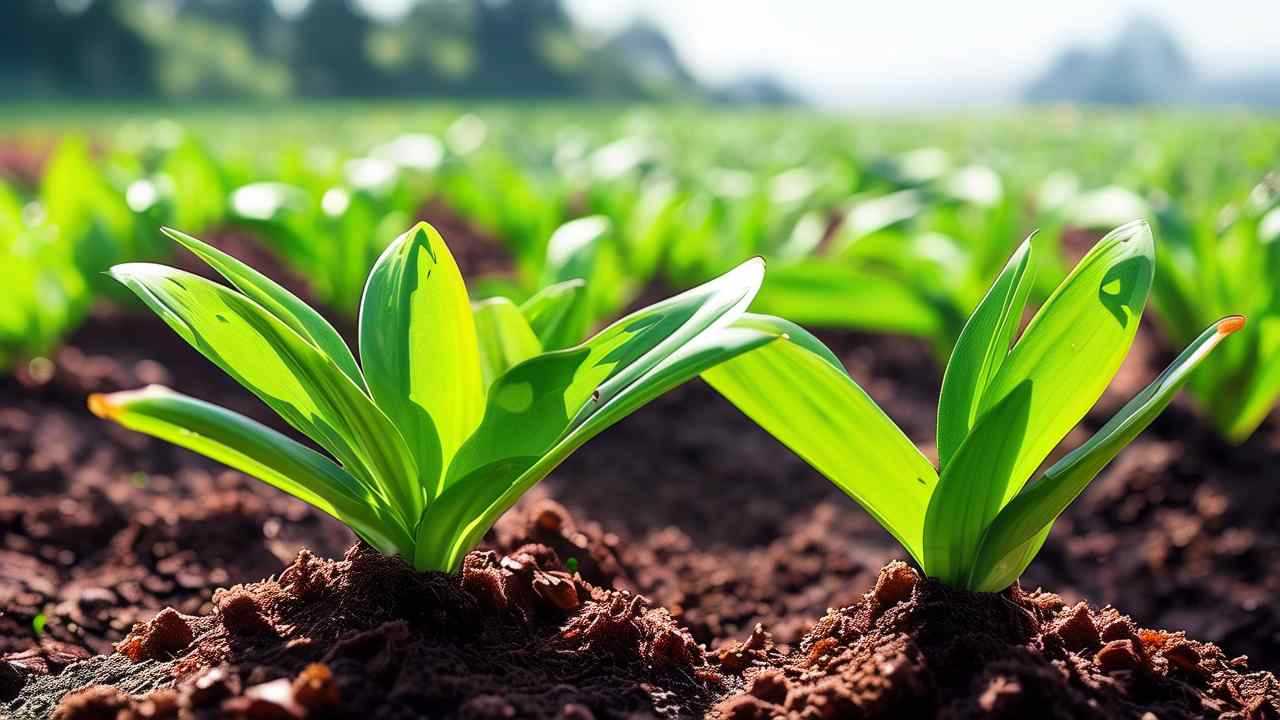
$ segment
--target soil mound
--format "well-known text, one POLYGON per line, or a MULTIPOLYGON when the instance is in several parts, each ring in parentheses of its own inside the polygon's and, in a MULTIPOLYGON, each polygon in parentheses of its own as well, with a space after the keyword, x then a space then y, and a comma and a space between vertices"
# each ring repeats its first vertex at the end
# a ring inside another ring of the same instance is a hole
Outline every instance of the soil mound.
POLYGON ((644 716, 699 716, 726 687, 698 644, 661 609, 655 609, 641 596, 598 588, 565 570, 556 553, 544 545, 526 545, 503 557, 492 551, 470 553, 460 574, 418 573, 402 561, 356 545, 341 561, 324 561, 304 550, 278 577, 217 592, 212 615, 197 617, 166 610, 147 623, 139 623, 117 647, 118 654, 69 665, 60 675, 34 678, 7 710, 16 718, 43 717, 52 707, 55 718, 350 717, 578 718, 644 716), (106 664, 120 665, 122 655, 150 682, 94 684, 106 664))
POLYGON ((923 578, 903 562, 885 566, 873 588, 856 604, 827 614, 789 656, 774 652, 768 635, 759 629, 746 642, 720 649, 721 668, 742 678, 743 690, 721 701, 713 712, 723 718, 884 718, 925 717, 954 718, 1280 718, 1280 686, 1271 672, 1250 672, 1247 657, 1228 658, 1217 646, 1188 639, 1183 633, 1143 629, 1111 606, 1096 610, 1082 602, 1071 605, 1050 592, 1027 592, 1016 586, 1000 594, 977 594, 953 590, 923 578))

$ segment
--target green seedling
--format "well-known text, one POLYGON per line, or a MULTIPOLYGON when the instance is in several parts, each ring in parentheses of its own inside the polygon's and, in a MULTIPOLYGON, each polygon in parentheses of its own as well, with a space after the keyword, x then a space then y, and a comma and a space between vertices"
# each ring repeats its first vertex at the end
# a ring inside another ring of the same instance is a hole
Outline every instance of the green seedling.
POLYGON ((1090 439, 1027 483, 1042 462, 1099 398, 1129 350, 1150 291, 1155 264, 1153 237, 1145 222, 1122 226, 1101 240, 1057 288, 1013 343, 1034 276, 1029 241, 1016 251, 964 327, 946 369, 939 402, 936 468, 850 377, 829 350, 805 331, 748 315, 739 324, 758 323, 785 338, 708 370, 704 379, 868 510, 903 546, 929 576, 974 591, 1000 591, 1014 582, 1037 554, 1055 520, 1101 470, 1163 410, 1191 373, 1225 337, 1244 325, 1243 317, 1231 316, 1211 324, 1166 369, 1090 439))
MULTIPOLYGON (((1254 190, 1249 201, 1222 211, 1207 211, 1189 218, 1178 206, 1167 206, 1156 215, 1164 236, 1170 238, 1159 260, 1159 273, 1153 292, 1153 302, 1166 334, 1177 343, 1194 336, 1194 327, 1225 307, 1242 308, 1253 319, 1237 340, 1209 360, 1188 386, 1219 433, 1232 443, 1242 443, 1250 437, 1280 401, 1280 191, 1263 183, 1254 190)), ((1273 176, 1270 182, 1280 187, 1280 177, 1273 176)))
POLYGON ((31 377, 38 377, 41 370, 52 370, 43 356, 55 349, 61 338, 75 327, 87 311, 92 297, 86 280, 77 261, 76 248, 57 227, 48 222, 39 206, 33 203, 24 208, 16 194, 0 182, 0 286, 5 287, 5 302, 0 305, 0 370, 7 370, 23 360, 31 360, 31 377))
POLYGON ((225 277, 235 289, 159 264, 116 265, 110 272, 200 352, 243 385, 328 455, 224 408, 159 387, 89 397, 90 408, 99 416, 201 453, 288 492, 339 519, 380 551, 403 556, 419 569, 452 571, 506 509, 583 443, 650 400, 717 363, 776 340, 776 335, 730 325, 745 311, 763 279, 764 263, 753 259, 713 281, 630 314, 584 342, 562 350, 544 351, 543 342, 565 293, 546 295, 526 312, 506 301, 483 303, 474 311, 459 271, 440 234, 423 223, 397 238, 376 261, 365 286, 359 320, 359 362, 331 325, 298 298, 243 263, 191 237, 172 231, 166 232, 225 277))

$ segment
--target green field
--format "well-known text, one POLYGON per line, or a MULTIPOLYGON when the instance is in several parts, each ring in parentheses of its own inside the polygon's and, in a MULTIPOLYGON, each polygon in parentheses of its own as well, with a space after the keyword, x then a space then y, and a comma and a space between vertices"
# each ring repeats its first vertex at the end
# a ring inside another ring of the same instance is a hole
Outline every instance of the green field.
MULTIPOLYGON (((1151 221, 1163 249, 1155 303, 1161 326, 1173 342, 1187 342, 1205 323, 1230 311, 1273 313, 1274 277, 1279 120, 1245 113, 1121 113, 1068 108, 939 116, 850 116, 809 111, 733 112, 699 108, 552 105, 338 103, 247 106, 18 105, 0 121, 10 178, 0 189, 0 209, 6 217, 3 271, 19 291, 0 316, 0 358, 9 365, 47 354, 107 288, 100 273, 115 261, 165 257, 172 250, 157 229, 167 224, 197 235, 230 227, 250 233, 309 282, 315 296, 339 314, 354 313, 366 272, 381 249, 436 201, 506 247, 516 272, 471 281, 475 299, 499 294, 522 302, 545 284, 573 277, 588 278, 591 326, 607 321, 654 283, 680 288, 703 282, 753 255, 767 258, 771 273, 755 307, 811 326, 857 328, 923 337, 945 358, 970 312, 1015 245, 1033 232, 1039 259, 1034 298, 1042 300, 1068 268, 1064 237, 1089 237, 1135 219, 1151 221), (566 222, 589 215, 604 221, 574 231, 555 233, 566 222)), ((1260 421, 1280 382, 1257 370, 1277 348, 1269 320, 1252 323, 1255 350, 1245 351, 1203 389, 1260 382, 1216 411, 1223 431, 1239 438, 1260 421)))

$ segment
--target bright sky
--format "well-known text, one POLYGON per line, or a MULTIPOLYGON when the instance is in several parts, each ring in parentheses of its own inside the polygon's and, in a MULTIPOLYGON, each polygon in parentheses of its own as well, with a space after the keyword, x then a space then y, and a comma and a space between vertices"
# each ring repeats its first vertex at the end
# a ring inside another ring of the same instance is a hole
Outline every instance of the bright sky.
POLYGON ((666 31, 683 59, 704 79, 721 82, 752 71, 767 70, 818 101, 839 105, 900 106, 966 103, 991 104, 1009 100, 1022 84, 1040 72, 1068 44, 1104 45, 1128 17, 1144 12, 1167 22, 1202 74, 1219 75, 1280 63, 1280 3, 1273 0, 1170 0, 1139 3, 1122 0, 1080 0, 1053 4, 1004 0, 860 2, 855 0, 564 0, 581 24, 599 30, 613 30, 640 14, 650 18, 666 31))

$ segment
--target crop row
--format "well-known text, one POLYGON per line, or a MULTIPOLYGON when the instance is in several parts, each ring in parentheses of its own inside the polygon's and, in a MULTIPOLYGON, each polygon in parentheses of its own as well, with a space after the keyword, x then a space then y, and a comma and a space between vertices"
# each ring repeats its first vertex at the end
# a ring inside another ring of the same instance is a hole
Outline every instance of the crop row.
MULTIPOLYGON (((721 117, 707 122, 573 111, 543 114, 495 109, 485 115, 431 116, 420 133, 397 134, 373 117, 360 133, 326 134, 321 127, 205 130, 198 136, 164 123, 117 132, 107 143, 67 135, 53 148, 38 175, 0 186, 0 274, 9 298, 0 309, 0 364, 33 363, 35 369, 99 299, 132 302, 103 272, 115 263, 170 255, 159 228, 168 224, 196 235, 232 228, 248 232, 306 280, 314 299, 341 316, 355 317, 374 261, 405 228, 442 206, 501 243, 513 269, 467 279, 471 299, 504 298, 517 309, 538 306, 557 293, 574 297, 570 312, 556 320, 561 348, 617 317, 653 288, 690 288, 713 279, 757 255, 770 268, 751 308, 810 327, 845 327, 923 336, 944 361, 961 338, 966 322, 1023 237, 1031 232, 1037 263, 1026 289, 1029 304, 1042 305, 1090 240, 1128 221, 1145 218, 1158 238, 1152 299, 1159 328, 1171 346, 1188 345, 1218 318, 1239 312, 1251 318, 1235 339, 1206 360, 1189 385, 1222 435, 1241 442, 1263 421, 1280 393, 1280 182, 1272 167, 1280 139, 1265 123, 1219 123, 1211 134, 1193 119, 1118 119, 1086 133, 1078 118, 952 123, 927 134, 938 147, 910 147, 924 132, 910 123, 852 131, 844 121, 772 116, 721 117)), ((495 299, 476 318, 509 314, 495 299)))

